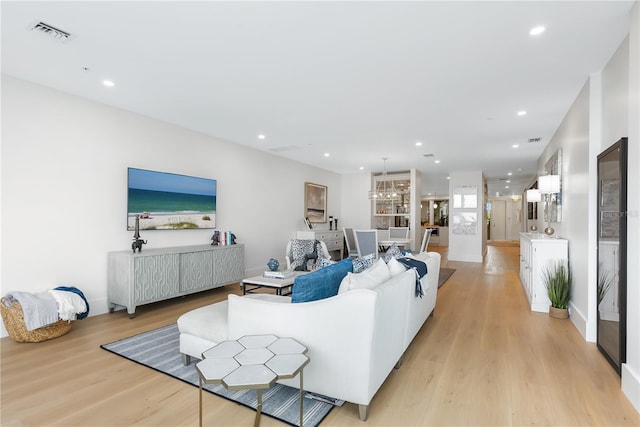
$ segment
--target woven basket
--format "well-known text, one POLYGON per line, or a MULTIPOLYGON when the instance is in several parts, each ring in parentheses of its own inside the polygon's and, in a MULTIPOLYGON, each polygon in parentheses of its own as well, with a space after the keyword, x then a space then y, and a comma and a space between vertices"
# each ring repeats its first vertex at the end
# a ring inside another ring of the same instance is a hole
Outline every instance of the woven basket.
POLYGON ((22 308, 19 302, 10 300, 2 296, 0 305, 1 315, 6 329, 10 337, 18 342, 40 342, 59 337, 69 332, 72 326, 72 322, 60 320, 55 323, 30 331, 27 330, 24 320, 24 316, 22 308))

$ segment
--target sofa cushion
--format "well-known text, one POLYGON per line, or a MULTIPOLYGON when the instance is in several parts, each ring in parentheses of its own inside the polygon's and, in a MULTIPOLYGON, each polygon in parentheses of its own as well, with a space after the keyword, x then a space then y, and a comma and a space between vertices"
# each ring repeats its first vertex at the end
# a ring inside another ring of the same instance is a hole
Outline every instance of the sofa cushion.
POLYGON ((296 277, 293 288, 291 302, 296 303, 313 301, 331 297, 337 294, 340 284, 344 276, 353 269, 353 263, 350 257, 334 264, 319 269, 307 274, 296 277))
POLYGON ((346 277, 342 280, 338 293, 342 293, 356 289, 374 289, 392 277, 387 266, 383 259, 378 259, 371 267, 360 273, 348 273, 346 277))
POLYGON ((396 257, 392 257, 387 263, 391 276, 394 277, 402 273, 408 269, 398 261, 396 257))
POLYGON ((190 311, 180 316, 177 321, 177 324, 181 334, 188 334, 203 338, 212 342, 218 343, 227 339, 227 325, 228 301, 224 300, 219 302, 201 307, 190 311))

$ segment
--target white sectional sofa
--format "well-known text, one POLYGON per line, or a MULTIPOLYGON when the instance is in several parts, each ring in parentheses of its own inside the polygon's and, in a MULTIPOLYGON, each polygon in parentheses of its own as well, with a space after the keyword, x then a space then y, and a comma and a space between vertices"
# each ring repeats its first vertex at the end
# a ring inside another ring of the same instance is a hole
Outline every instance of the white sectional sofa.
MULTIPOLYGON (((290 297, 267 294, 254 294, 246 296, 229 295, 228 300, 197 309, 183 315, 178 321, 180 332, 180 348, 187 364, 190 356, 200 358, 202 352, 225 339, 235 339, 245 335, 268 334, 294 338, 306 346, 310 362, 304 371, 304 390, 340 399, 359 405, 361 419, 366 420, 370 401, 392 370, 401 360, 403 354, 435 307, 441 256, 434 252, 416 255, 427 263, 428 273, 421 281, 425 295, 421 298, 416 295, 416 275, 413 269, 398 273, 373 289, 352 289, 328 298, 307 302, 291 303, 290 297)), ((298 379, 282 381, 293 387, 298 387, 298 379)))

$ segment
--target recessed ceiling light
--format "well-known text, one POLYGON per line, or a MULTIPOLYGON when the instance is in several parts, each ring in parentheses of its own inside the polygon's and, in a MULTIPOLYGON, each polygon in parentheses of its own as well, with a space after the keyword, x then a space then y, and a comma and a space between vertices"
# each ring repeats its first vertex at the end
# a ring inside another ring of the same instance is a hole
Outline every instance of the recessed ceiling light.
POLYGON ((512 172, 508 172, 507 174, 508 176, 512 176, 512 172))
POLYGON ((116 84, 112 81, 108 80, 103 80, 103 82, 102 82, 104 86, 109 87, 114 87, 115 85, 116 84))
POLYGON ((440 162, 440 160, 434 160, 434 163, 439 164, 440 162))
POLYGON ((514 144, 513 143, 512 148, 519 148, 519 145, 518 144, 514 144))
POLYGON ((418 147, 419 147, 423 145, 421 141, 418 141, 414 144, 418 147))
POLYGON ((510 183, 511 181, 510 180, 506 180, 506 183, 510 183))
POLYGON ((362 166, 359 167, 360 170, 364 170, 364 167, 362 166))
POLYGON ((445 178, 448 180, 450 180, 450 177, 448 176, 445 178))
POLYGON ((517 113, 518 116, 525 116, 527 113, 527 111, 523 110, 519 111, 517 113))
POLYGON ((533 28, 532 28, 529 33, 530 35, 534 36, 542 34, 546 29, 544 26, 537 26, 533 28))
POLYGON ((509 186, 507 185, 506 184, 505 189, 509 189, 509 186))
POLYGON ((262 140, 266 139, 266 136, 263 134, 259 134, 257 135, 258 139, 262 140))
POLYGON ((329 157, 330 155, 330 153, 326 152, 325 154, 324 152, 324 157, 329 157))

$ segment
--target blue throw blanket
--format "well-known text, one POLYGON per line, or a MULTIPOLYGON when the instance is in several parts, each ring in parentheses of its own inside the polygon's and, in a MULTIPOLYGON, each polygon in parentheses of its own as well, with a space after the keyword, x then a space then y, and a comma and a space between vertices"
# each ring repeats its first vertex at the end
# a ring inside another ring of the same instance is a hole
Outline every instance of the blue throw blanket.
POLYGON ((422 298, 424 294, 424 291, 421 282, 421 278, 427 274, 427 265, 422 261, 411 258, 405 257, 401 257, 396 259, 406 267, 413 270, 416 275, 416 279, 415 296, 422 298))

